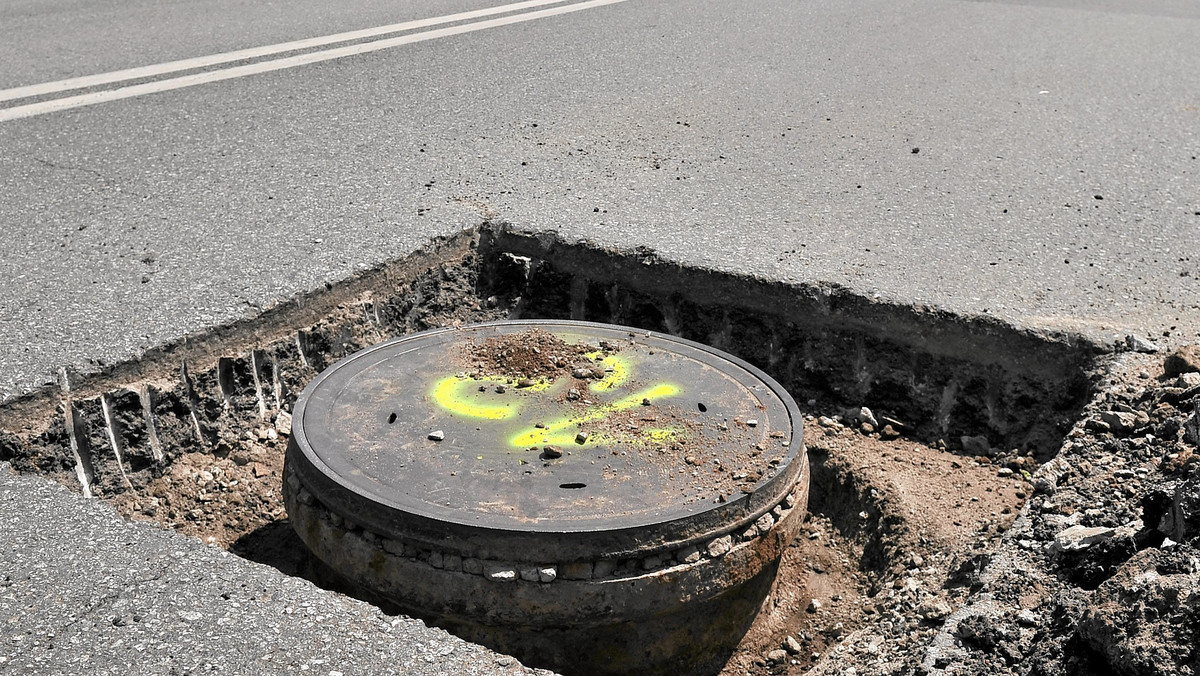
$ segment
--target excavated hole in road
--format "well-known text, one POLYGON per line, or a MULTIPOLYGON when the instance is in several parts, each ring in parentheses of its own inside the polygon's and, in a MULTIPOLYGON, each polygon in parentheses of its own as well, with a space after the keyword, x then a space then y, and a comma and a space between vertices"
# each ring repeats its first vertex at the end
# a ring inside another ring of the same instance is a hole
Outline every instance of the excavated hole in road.
POLYGON ((805 414, 805 441, 813 463, 809 515, 802 534, 786 552, 776 584, 722 674, 802 673, 857 627, 916 612, 928 620, 929 631, 969 594, 977 572, 1025 501, 1028 473, 1056 452, 1091 392, 1087 374, 1095 354, 1068 336, 1026 333, 987 318, 966 318, 921 308, 883 303, 835 287, 790 285, 664 263, 651 250, 614 251, 490 225, 430 244, 429 249, 280 305, 254 318, 150 351, 140 359, 84 375, 64 373, 62 388, 44 388, 0 408, 0 457, 20 471, 47 475, 78 491, 110 501, 126 519, 149 520, 328 587, 287 523, 280 488, 292 401, 307 382, 331 363, 364 347, 417 330, 507 318, 576 319, 622 324, 682 336, 735 354, 765 370, 790 390, 805 414), (938 602, 911 609, 896 591, 916 583, 940 588, 938 602), (863 406, 870 408, 875 423, 861 419, 863 406))

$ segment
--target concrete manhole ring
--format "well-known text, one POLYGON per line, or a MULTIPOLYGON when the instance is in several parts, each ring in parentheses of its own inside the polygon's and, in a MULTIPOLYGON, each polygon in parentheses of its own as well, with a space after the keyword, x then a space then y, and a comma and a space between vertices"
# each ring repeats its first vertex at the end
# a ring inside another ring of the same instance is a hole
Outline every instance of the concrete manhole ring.
POLYGON ((476 641, 517 655, 527 662, 575 673, 717 672, 749 625, 772 584, 781 555, 804 519, 809 477, 800 413, 788 393, 765 373, 735 357, 690 341, 625 327, 570 321, 508 321, 418 333, 366 349, 330 367, 309 384, 297 401, 286 461, 284 493, 291 522, 302 540, 326 567, 370 593, 476 641))

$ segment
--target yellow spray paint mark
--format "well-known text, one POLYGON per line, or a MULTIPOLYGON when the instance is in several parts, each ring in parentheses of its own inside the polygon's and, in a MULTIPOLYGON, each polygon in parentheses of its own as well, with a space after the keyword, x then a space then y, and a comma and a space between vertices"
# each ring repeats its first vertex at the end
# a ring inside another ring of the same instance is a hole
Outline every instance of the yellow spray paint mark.
POLYGON ((656 428, 644 430, 643 434, 651 440, 657 442, 663 442, 671 440, 677 437, 678 431, 672 428, 656 428))
MULTIPOLYGON (((468 417, 492 420, 502 420, 514 416, 520 409, 519 404, 494 405, 477 402, 478 397, 471 398, 464 392, 466 384, 476 389, 481 382, 504 384, 509 380, 498 376, 487 376, 480 378, 467 378, 451 376, 436 382, 431 393, 435 402, 444 409, 452 413, 468 417)), ((538 392, 548 389, 552 383, 542 380, 528 387, 520 388, 525 391, 538 392)))
MULTIPOLYGON (((528 428, 520 432, 509 440, 510 446, 525 447, 547 444, 561 444, 574 443, 580 427, 588 423, 604 419, 614 413, 640 406, 643 399, 665 399, 679 393, 679 388, 672 384, 660 384, 610 403, 599 405, 579 415, 562 417, 546 423, 544 428, 528 428)), ((614 440, 602 435, 587 438, 587 444, 600 444, 609 443, 614 440)))
MULTIPOLYGON (((507 441, 515 448, 527 448, 535 446, 576 444, 579 431, 587 432, 585 425, 603 420, 616 413, 640 406, 644 400, 657 401, 677 395, 682 390, 674 384, 660 383, 613 401, 598 403, 582 413, 573 414, 570 408, 564 409, 566 414, 539 427, 523 428, 507 441)), ((486 392, 478 391, 481 383, 512 386, 511 380, 501 376, 468 377, 464 376, 450 376, 435 382, 431 394, 434 402, 443 409, 457 415, 483 420, 500 421, 518 416, 522 408, 522 398, 507 397, 501 405, 486 392)), ((660 428, 597 431, 588 435, 585 446, 601 446, 620 442, 634 444, 663 443, 679 437, 680 429, 660 428)), ((620 356, 597 351, 584 355, 606 371, 604 377, 589 384, 589 390, 599 395, 611 392, 627 383, 633 370, 628 360, 620 356)), ((531 385, 515 389, 521 392, 543 392, 559 386, 560 382, 542 379, 531 385)))
MULTIPOLYGON (((625 383, 629 379, 630 370, 626 361, 617 355, 608 355, 598 362, 607 371, 603 378, 589 385, 589 389, 594 392, 603 392, 611 390, 625 383)), ((595 359, 600 353, 593 352, 585 356, 595 359)))

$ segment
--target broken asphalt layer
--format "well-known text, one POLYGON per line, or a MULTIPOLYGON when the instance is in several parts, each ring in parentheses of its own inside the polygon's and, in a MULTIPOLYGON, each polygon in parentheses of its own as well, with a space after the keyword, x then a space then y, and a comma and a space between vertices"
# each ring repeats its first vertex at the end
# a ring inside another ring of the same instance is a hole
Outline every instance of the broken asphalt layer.
MULTIPOLYGON (((1109 345, 1132 333, 1165 345, 1200 337, 1200 77, 1197 9, 1182 3, 1108 2, 1090 9, 1071 2, 762 3, 753 9, 717 2, 671 3, 639 0, 546 23, 470 35, 336 63, 0 125, 0 277, 8 281, 0 309, 0 394, 13 397, 51 380, 61 366, 86 371, 242 317, 419 248, 430 239, 492 220, 621 248, 648 247, 662 259, 799 284, 838 284, 863 295, 969 315, 986 314, 1022 327, 1075 332, 1109 345)), ((224 662, 232 670, 271 671, 261 657, 275 653, 348 673, 389 667, 415 674, 502 671, 494 655, 418 625, 392 623, 377 611, 176 535, 124 522, 39 478, 4 476, 0 515, 8 548, 0 558, 0 603, 5 603, 4 666, 18 670, 38 652, 35 668, 74 672, 86 655, 90 669, 159 668, 161 654, 180 670, 224 662), (135 613, 158 626, 141 638, 122 638, 135 613), (287 607, 325 620, 281 623, 287 607), (379 640, 386 628, 412 640, 379 640), (317 657, 324 633, 336 644, 317 657)))

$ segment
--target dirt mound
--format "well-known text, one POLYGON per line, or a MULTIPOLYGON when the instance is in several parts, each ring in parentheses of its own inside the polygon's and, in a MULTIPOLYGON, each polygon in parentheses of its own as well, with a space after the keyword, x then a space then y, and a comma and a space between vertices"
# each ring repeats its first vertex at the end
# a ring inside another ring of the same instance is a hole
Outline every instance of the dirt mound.
POLYGON ((581 343, 571 344, 554 335, 539 328, 517 333, 491 337, 480 343, 473 344, 464 349, 464 364, 473 376, 500 376, 518 383, 524 380, 553 379, 562 376, 577 374, 580 379, 598 378, 603 376, 603 367, 598 368, 589 354, 601 353, 606 354, 616 351, 616 346, 605 342, 599 348, 581 343))
POLYGON ((1080 635, 1120 673, 1172 676, 1192 676, 1200 672, 1200 550, 1186 545, 1178 545, 1165 549, 1148 549, 1137 553, 1099 588, 1078 626, 1080 635))

